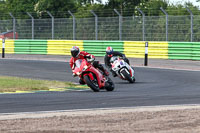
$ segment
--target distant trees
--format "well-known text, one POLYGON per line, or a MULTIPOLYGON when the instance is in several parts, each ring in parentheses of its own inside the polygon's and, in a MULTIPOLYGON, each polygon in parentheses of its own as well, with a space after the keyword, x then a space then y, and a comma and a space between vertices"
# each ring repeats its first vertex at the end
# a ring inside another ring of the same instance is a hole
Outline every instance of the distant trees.
POLYGON ((164 14, 160 11, 160 7, 163 7, 163 9, 168 10, 170 15, 187 15, 188 13, 186 9, 185 8, 186 6, 190 8, 193 12, 198 12, 198 8, 191 3, 187 3, 183 6, 184 5, 170 5, 167 0, 108 0, 108 2, 104 4, 102 4, 102 0, 6 0, 4 1, 0 1, 0 18, 2 18, 3 14, 11 12, 12 13, 17 15, 17 14, 22 17, 21 13, 29 12, 33 12, 38 14, 36 15, 41 17, 44 12, 48 11, 52 13, 55 17, 70 17, 70 16, 67 12, 69 10, 79 17, 89 17, 93 15, 88 11, 93 10, 97 13, 97 15, 106 17, 107 16, 112 16, 117 14, 113 13, 113 9, 117 9, 123 17, 124 16, 140 15, 140 14, 136 9, 136 8, 140 8, 144 12, 146 16, 159 16, 164 14))

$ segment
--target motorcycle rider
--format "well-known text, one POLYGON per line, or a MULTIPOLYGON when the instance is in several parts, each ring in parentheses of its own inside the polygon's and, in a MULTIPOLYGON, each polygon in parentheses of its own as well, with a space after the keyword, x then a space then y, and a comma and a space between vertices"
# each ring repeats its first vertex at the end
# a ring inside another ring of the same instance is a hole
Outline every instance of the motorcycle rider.
POLYGON ((105 65, 112 73, 113 77, 116 77, 117 76, 116 72, 112 70, 112 66, 110 60, 112 56, 117 56, 121 57, 124 61, 130 65, 129 61, 124 54, 121 53, 117 51, 113 51, 113 48, 109 46, 109 47, 106 48, 106 55, 104 57, 104 61, 105 65))
MULTIPOLYGON (((85 59, 90 62, 91 62, 94 67, 100 69, 103 73, 104 76, 108 76, 109 74, 107 70, 105 69, 104 68, 99 62, 100 61, 95 61, 95 56, 86 52, 87 51, 80 51, 79 47, 77 46, 73 46, 71 49, 71 54, 72 56, 69 63, 72 70, 74 70, 76 65, 76 63, 75 63, 77 59, 85 59)), ((79 79, 79 83, 81 84, 85 84, 85 82, 83 80, 79 79)))

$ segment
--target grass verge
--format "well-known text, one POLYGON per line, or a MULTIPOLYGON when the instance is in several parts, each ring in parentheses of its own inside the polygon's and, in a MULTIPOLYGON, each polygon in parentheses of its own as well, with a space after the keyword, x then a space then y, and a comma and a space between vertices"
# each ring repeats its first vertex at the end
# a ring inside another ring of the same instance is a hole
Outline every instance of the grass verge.
MULTIPOLYGON (((24 91, 31 91, 46 90, 60 88, 69 88, 80 89, 80 85, 77 85, 70 82, 55 81, 43 80, 39 80, 31 79, 16 77, 0 76, 0 92, 7 92, 24 91)), ((82 89, 87 88, 83 86, 82 89)))

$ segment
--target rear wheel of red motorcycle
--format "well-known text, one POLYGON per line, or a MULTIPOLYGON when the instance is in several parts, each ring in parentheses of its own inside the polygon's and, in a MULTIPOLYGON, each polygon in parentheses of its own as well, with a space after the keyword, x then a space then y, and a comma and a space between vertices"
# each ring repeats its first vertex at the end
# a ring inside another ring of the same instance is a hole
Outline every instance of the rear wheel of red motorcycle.
POLYGON ((97 80, 91 80, 89 76, 87 75, 83 77, 85 78, 84 79, 87 85, 95 92, 99 92, 99 90, 100 90, 98 85, 97 80))

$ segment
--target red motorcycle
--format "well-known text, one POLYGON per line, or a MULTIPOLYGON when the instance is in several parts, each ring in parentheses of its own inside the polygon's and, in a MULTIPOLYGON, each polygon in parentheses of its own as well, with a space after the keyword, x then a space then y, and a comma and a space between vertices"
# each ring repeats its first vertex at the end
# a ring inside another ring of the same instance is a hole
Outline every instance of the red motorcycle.
POLYGON ((79 78, 83 81, 95 92, 99 92, 100 89, 106 89, 108 91, 113 91, 114 89, 114 84, 112 80, 107 76, 105 76, 101 73, 103 72, 97 68, 93 67, 93 65, 85 59, 79 59, 75 61, 76 66, 75 69, 73 71, 73 75, 75 76, 79 76, 79 78))

